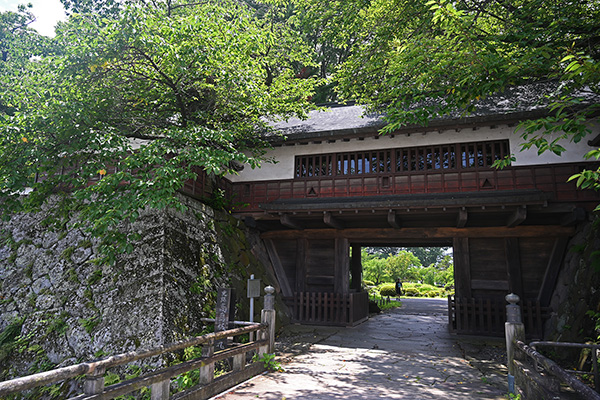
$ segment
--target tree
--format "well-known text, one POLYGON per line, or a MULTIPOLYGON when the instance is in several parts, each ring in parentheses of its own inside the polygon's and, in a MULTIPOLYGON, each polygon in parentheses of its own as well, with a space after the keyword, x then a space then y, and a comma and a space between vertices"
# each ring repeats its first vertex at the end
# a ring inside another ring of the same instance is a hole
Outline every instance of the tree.
POLYGON ((366 252, 364 248, 361 251, 361 260, 363 271, 364 280, 368 280, 373 282, 377 285, 381 283, 389 280, 386 267, 387 265, 386 260, 366 252))
POLYGON ((31 97, 36 98, 36 92, 31 90, 32 86, 31 75, 37 64, 31 60, 49 53, 49 40, 39 34, 28 26, 36 19, 27 6, 20 5, 16 12, 7 11, 0 13, 0 88, 0 120, 7 115, 13 115, 16 110, 22 108, 24 103, 28 102, 31 97))
POLYGON ((386 272, 389 277, 394 280, 398 278, 410 281, 418 280, 419 274, 416 267, 422 267, 418 258, 414 256, 411 252, 405 251, 399 251, 397 254, 386 259, 386 272))
POLYGON ((444 256, 444 254, 447 250, 447 248, 439 247, 412 247, 408 248, 399 248, 402 250, 409 251, 419 259, 422 266, 427 266, 427 267, 438 263, 444 256))
MULTIPOLYGON (((382 131, 387 133, 409 124, 426 125, 432 119, 449 115, 464 115, 474 111, 485 98, 513 86, 544 82, 550 84, 544 89, 536 88, 538 103, 547 107, 548 114, 542 117, 524 121, 520 126, 524 149, 537 148, 538 152, 551 151, 560 155, 564 150, 561 141, 570 140, 577 142, 590 132, 589 121, 598 114, 600 93, 600 2, 596 0, 571 1, 565 0, 492 0, 488 1, 470 0, 431 0, 426 2, 403 0, 378 0, 337 4, 344 9, 338 15, 354 12, 360 18, 352 19, 339 18, 337 26, 323 25, 324 37, 345 38, 351 30, 355 38, 350 56, 340 64, 332 78, 342 99, 355 100, 373 109, 385 112, 388 124, 382 131)), ((600 189, 598 171, 586 171, 575 176, 578 186, 600 189)), ((303 7, 312 7, 313 0, 296 0, 303 7)), ((509 165, 515 155, 497 163, 499 167, 509 165)), ((600 151, 589 153, 588 158, 600 158, 600 151)))
POLYGON ((123 8, 110 19, 97 14, 73 14, 58 30, 54 43, 59 52, 35 62, 28 61, 37 95, 26 100, 22 97, 15 112, 2 114, 0 148, 0 199, 3 217, 19 211, 34 211, 49 205, 55 211, 48 222, 56 226, 65 226, 72 212, 79 213, 79 225, 92 234, 103 238, 102 249, 110 262, 118 251, 129 250, 136 233, 116 229, 121 222, 135 220, 144 208, 183 207, 175 195, 186 180, 197 178, 193 168, 199 167, 212 176, 233 172, 231 162, 246 163, 254 167, 261 163, 264 144, 257 133, 267 129, 267 120, 305 114, 314 80, 296 78, 295 65, 306 61, 308 51, 284 25, 278 25, 276 29, 255 17, 248 7, 235 1, 206 1, 175 8, 153 0, 153 6, 123 8), (57 201, 48 204, 52 194, 57 201))

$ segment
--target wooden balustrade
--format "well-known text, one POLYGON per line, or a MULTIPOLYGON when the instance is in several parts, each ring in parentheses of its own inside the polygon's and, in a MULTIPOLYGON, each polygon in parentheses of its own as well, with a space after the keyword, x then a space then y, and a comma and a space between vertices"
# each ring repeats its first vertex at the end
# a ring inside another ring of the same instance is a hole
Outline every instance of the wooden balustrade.
MULTIPOLYGON (((505 302, 501 299, 468 298, 448 296, 448 314, 449 328, 450 332, 460 334, 471 334, 493 336, 502 336, 504 333, 506 318, 505 302)), ((524 300, 522 307, 522 312, 527 332, 529 336, 538 338, 542 337, 543 331, 543 324, 549 316, 549 308, 545 307, 541 307, 539 302, 535 300, 524 300)))
POLYGON ((244 182, 233 183, 230 189, 235 203, 245 205, 235 211, 248 212, 261 210, 260 205, 283 199, 325 198, 337 198, 362 196, 405 195, 429 193, 492 192, 536 189, 549 195, 549 201, 590 202, 597 202, 596 192, 576 190, 575 182, 567 182, 570 176, 579 172, 583 168, 596 168, 596 164, 584 163, 562 164, 511 167, 501 170, 489 169, 448 171, 441 170, 406 172, 391 172, 385 175, 362 175, 322 176, 309 178, 244 182))
POLYGON ((163 400, 171 398, 179 400, 190 399, 206 399, 264 371, 264 365, 260 362, 246 363, 248 353, 255 353, 260 356, 273 350, 275 319, 274 310, 262 310, 268 317, 261 323, 240 323, 245 326, 192 338, 149 350, 119 354, 102 360, 74 365, 7 381, 0 383, 0 398, 15 394, 41 386, 53 384, 69 379, 84 376, 83 394, 73 397, 69 400, 100 399, 113 399, 139 390, 145 387, 151 387, 151 400, 163 400), (105 387, 104 382, 104 375, 107 369, 127 364, 133 362, 182 350, 194 346, 204 346, 203 356, 178 364, 159 369, 150 373, 105 387), (200 384, 170 396, 170 380, 191 370, 200 370, 200 384), (239 336, 256 332, 258 339, 245 344, 233 344, 227 349, 215 353, 214 344, 216 340, 239 336), (214 366, 217 361, 232 359, 233 371, 214 379, 214 366))
POLYGON ((355 325, 365 320, 368 316, 368 292, 361 292, 344 294, 338 293, 316 292, 296 292, 292 298, 285 299, 292 312, 292 318, 294 322, 310 324, 337 325, 346 326, 351 325, 355 325))

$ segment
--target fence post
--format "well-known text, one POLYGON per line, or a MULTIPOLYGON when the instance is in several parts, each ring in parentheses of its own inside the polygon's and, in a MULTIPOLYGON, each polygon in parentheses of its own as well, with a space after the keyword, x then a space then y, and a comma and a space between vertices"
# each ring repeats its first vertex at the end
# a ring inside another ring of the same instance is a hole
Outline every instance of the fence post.
MULTIPOLYGON (((200 384, 205 385, 210 384, 214 379, 214 361, 208 361, 208 363, 201 366, 199 370, 200 372, 199 381, 200 379, 200 384)), ((202 352, 202 356, 208 358, 213 357, 214 353, 214 339, 210 339, 203 347, 202 352)))
POLYGON ((87 373, 85 379, 83 387, 84 393, 85 395, 89 395, 98 394, 102 393, 104 389, 104 380, 105 368, 97 368, 87 373))
POLYGON ((272 286, 268 286, 264 289, 266 294, 264 297, 264 308, 261 312, 261 322, 268 324, 268 329, 267 333, 269 341, 267 353, 274 353, 275 331, 275 327, 276 313, 274 309, 275 301, 274 294, 275 290, 272 286))
POLYGON ((511 293, 505 297, 506 301, 511 304, 506 306, 507 319, 505 325, 505 333, 507 353, 508 383, 508 387, 509 393, 515 394, 515 367, 514 363, 516 346, 515 345, 516 340, 525 341, 525 335, 524 324, 522 323, 520 306, 517 304, 520 299, 518 295, 511 293))
POLYGON ((165 400, 169 399, 170 393, 170 380, 168 379, 163 381, 151 384, 151 400, 165 400))

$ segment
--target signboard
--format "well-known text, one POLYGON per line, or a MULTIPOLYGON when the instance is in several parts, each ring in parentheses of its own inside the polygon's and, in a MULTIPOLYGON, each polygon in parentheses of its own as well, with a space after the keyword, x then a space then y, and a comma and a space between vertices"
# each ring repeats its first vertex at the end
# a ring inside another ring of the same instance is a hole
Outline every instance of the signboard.
POLYGON ((250 298, 256 298, 260 297, 260 288, 261 280, 259 279, 248 279, 247 284, 248 282, 247 289, 247 297, 250 298))

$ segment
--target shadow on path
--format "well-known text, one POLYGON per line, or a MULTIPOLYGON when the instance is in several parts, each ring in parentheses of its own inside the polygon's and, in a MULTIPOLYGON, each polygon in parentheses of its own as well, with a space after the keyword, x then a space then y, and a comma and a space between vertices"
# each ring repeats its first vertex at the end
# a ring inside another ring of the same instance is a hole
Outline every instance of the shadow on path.
POLYGON ((227 400, 258 398, 275 400, 290 399, 496 399, 505 399, 506 390, 491 384, 491 377, 483 374, 465 358, 465 349, 461 342, 477 347, 471 340, 459 340, 447 332, 447 301, 443 299, 402 299, 403 307, 374 316, 361 325, 351 328, 291 326, 282 336, 282 341, 293 337, 291 348, 305 340, 313 343, 306 352, 297 355, 284 365, 285 372, 270 373, 256 378, 217 398, 227 400))

